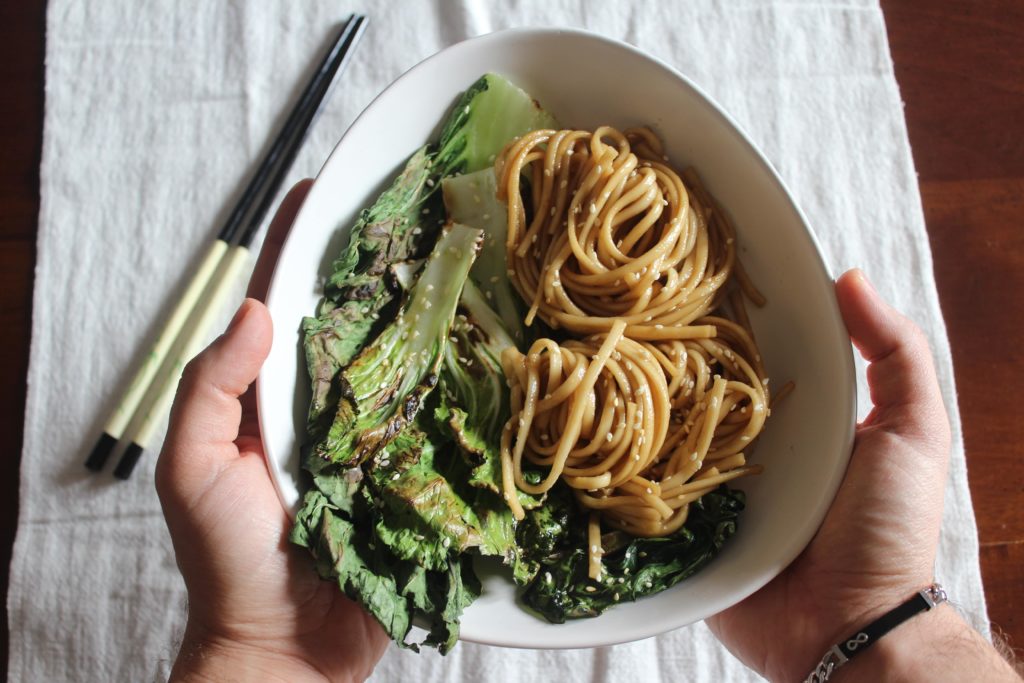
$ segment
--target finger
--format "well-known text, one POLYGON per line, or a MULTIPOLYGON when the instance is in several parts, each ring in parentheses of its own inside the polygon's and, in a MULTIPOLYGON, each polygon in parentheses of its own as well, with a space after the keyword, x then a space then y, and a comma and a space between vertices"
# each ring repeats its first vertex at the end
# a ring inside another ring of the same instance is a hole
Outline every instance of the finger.
POLYGON ((163 449, 157 465, 158 488, 168 486, 183 492, 194 491, 215 476, 223 466, 239 455, 234 441, 238 435, 241 412, 239 398, 254 380, 270 349, 272 330, 269 314, 263 304, 252 299, 246 299, 223 334, 187 365, 179 384, 163 449))
POLYGON ((858 268, 841 275, 836 284, 836 292, 842 314, 853 343, 868 362, 868 384, 874 409, 868 423, 884 425, 888 429, 902 435, 931 439, 948 435, 948 424, 927 340, 915 324, 886 303, 858 268))
POLYGON ((291 188, 283 200, 269 226, 248 286, 247 296, 261 301, 265 300, 268 286, 282 246, 313 181, 305 178, 291 188))

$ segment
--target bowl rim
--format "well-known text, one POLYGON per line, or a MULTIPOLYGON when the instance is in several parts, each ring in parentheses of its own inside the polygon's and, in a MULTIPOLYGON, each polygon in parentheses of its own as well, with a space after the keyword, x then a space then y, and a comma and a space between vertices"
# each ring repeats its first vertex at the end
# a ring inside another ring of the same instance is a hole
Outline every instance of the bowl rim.
MULTIPOLYGON (((310 191, 314 190, 325 169, 332 164, 347 138, 360 128, 386 94, 401 83, 416 76, 437 60, 446 59, 463 52, 472 52, 505 42, 510 46, 527 39, 573 37, 627 52, 662 71, 696 96, 695 100, 723 123, 728 135, 737 137, 738 141, 761 167, 794 213, 813 247, 814 265, 827 283, 835 281, 824 255, 824 250, 810 222, 781 176, 744 129, 717 101, 680 71, 663 60, 624 41, 579 28, 523 26, 495 31, 470 38, 448 46, 419 61, 396 78, 370 100, 341 136, 319 170, 310 191)), ((848 416, 840 440, 843 445, 836 464, 822 490, 824 503, 782 542, 776 562, 757 573, 757 577, 746 581, 741 587, 716 601, 708 601, 710 606, 701 619, 706 619, 740 602, 759 590, 788 567, 812 540, 830 508, 845 474, 854 442, 857 411, 857 380, 852 345, 847 345, 840 373, 847 386, 838 388, 837 393, 848 416)), ((560 649, 608 646, 644 639, 695 623, 696 619, 687 619, 668 630, 659 626, 637 627, 627 634, 610 633, 604 638, 582 640, 569 638, 553 643, 540 629, 534 638, 522 633, 511 639, 460 636, 461 641, 515 648, 560 649)), ((271 456, 261 429, 267 468, 278 496, 290 517, 294 518, 295 510, 284 497, 278 465, 271 456)), ((265 301, 271 302, 277 280, 277 267, 296 232, 289 230, 272 271, 265 301)), ((828 295, 830 316, 825 323, 837 326, 846 334, 833 287, 828 295)), ((256 379, 257 414, 260 425, 264 424, 263 379, 263 372, 256 379)), ((296 215, 293 225, 302 223, 310 203, 305 202, 296 215)))

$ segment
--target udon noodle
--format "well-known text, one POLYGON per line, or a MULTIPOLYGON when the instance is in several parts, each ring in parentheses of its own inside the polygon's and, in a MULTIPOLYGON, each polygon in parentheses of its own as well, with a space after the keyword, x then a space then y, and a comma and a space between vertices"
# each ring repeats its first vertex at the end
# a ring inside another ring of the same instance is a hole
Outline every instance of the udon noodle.
POLYGON ((512 393, 512 415, 503 432, 501 447, 504 496, 518 519, 524 516, 515 489, 541 495, 561 480, 571 487, 580 505, 589 511, 590 576, 600 576, 602 522, 637 536, 666 536, 685 524, 689 504, 724 482, 761 470, 745 460, 770 411, 768 382, 743 303, 744 295, 759 306, 765 302, 738 265, 734 228, 691 172, 681 176, 668 165, 658 138, 646 128, 622 132, 606 126, 593 132, 536 130, 510 143, 496 161, 499 195, 509 206, 507 257, 510 280, 529 307, 527 324, 538 318, 559 334, 561 340, 540 338, 524 353, 510 347, 501 359, 512 393), (547 470, 542 482, 532 484, 523 476, 525 463, 547 470), (731 317, 721 309, 728 301, 731 317))

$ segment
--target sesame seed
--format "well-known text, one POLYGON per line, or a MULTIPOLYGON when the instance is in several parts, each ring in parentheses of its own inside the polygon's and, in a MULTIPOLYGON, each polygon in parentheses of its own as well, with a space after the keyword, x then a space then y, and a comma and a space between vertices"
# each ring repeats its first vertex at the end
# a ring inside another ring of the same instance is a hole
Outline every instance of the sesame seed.
POLYGON ((393 474, 391 478, 393 480, 397 480, 400 478, 400 474, 396 472, 396 473, 393 474))
POLYGON ((586 586, 585 590, 591 593, 596 592, 596 588, 593 586, 586 586))

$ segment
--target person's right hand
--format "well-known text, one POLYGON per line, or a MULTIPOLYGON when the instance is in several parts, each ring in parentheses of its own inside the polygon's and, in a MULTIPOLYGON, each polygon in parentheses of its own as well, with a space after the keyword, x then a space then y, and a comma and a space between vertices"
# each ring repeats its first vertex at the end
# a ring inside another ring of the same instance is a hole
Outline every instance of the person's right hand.
MULTIPOLYGON (((773 681, 802 681, 832 644, 887 612, 932 583, 950 446, 950 431, 928 345, 923 333, 910 321, 883 301, 858 269, 844 274, 836 283, 838 301, 852 341, 869 364, 867 374, 873 410, 857 428, 855 446, 843 483, 817 535, 794 563, 768 585, 739 604, 707 621, 714 633, 744 663, 773 681)), ((847 667, 875 652, 875 660, 925 628, 940 628, 940 633, 976 636, 949 607, 913 619, 917 627, 895 630, 847 667)))

